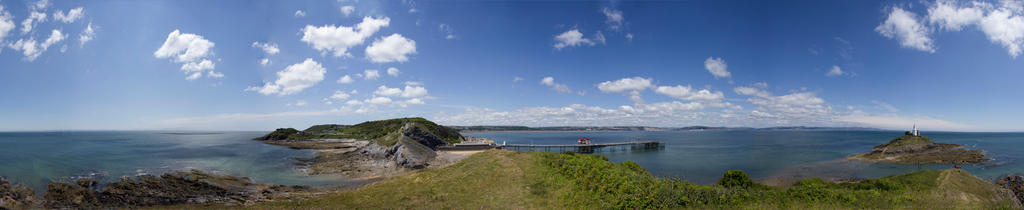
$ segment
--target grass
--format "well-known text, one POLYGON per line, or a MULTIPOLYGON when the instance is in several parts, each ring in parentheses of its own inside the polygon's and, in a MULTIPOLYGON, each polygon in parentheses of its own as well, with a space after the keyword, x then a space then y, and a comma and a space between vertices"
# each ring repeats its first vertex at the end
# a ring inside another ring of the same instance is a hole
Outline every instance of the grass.
POLYGON ((568 153, 559 154, 534 152, 528 153, 500 150, 493 150, 475 154, 459 163, 445 168, 416 171, 407 175, 391 178, 353 190, 334 193, 306 200, 259 203, 253 206, 231 208, 266 209, 474 209, 488 208, 511 209, 662 209, 669 208, 722 209, 834 209, 961 208, 976 209, 1013 208, 1015 201, 997 187, 958 169, 938 170, 926 170, 849 183, 834 183, 816 179, 802 180, 790 187, 773 187, 754 183, 742 170, 727 171, 716 185, 698 185, 677 179, 655 177, 633 162, 613 163, 603 156, 568 153))
POLYGON ((924 144, 930 144, 935 143, 928 138, 923 136, 921 136, 903 135, 905 136, 898 137, 890 141, 889 143, 885 144, 885 146, 891 147, 895 147, 907 145, 924 144))

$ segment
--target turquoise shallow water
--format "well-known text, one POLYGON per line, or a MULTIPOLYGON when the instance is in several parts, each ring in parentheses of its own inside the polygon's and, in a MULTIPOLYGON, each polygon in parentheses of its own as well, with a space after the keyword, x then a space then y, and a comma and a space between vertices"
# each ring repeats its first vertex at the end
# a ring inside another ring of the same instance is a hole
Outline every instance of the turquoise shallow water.
MULTIPOLYGON (((655 140, 665 142, 666 146, 661 150, 635 151, 637 150, 599 152, 608 156, 610 160, 618 162, 629 160, 640 164, 656 175, 666 177, 677 177, 699 184, 712 184, 726 171, 732 169, 742 169, 755 179, 762 180, 771 178, 798 179, 813 177, 830 178, 873 178, 927 168, 934 169, 951 168, 949 164, 906 165, 852 161, 842 160, 849 155, 871 151, 872 147, 904 134, 899 131, 793 131, 737 130, 733 131, 675 131, 617 132, 504 132, 464 133, 470 136, 494 139, 499 143, 544 144, 574 144, 578 138, 591 138, 594 143, 601 143, 643 140, 655 140)), ((971 173, 983 179, 990 179, 1000 175, 1015 173, 1024 173, 1024 156, 1024 133, 963 133, 922 131, 922 135, 928 136, 935 141, 968 145, 973 149, 985 150, 988 157, 996 159, 986 164, 998 163, 1003 165, 986 168, 981 164, 963 166, 971 173)))
POLYGON ((175 170, 197 169, 248 177, 260 183, 321 186, 348 184, 346 180, 337 176, 305 176, 297 165, 297 158, 309 158, 315 155, 315 151, 290 149, 286 147, 267 145, 250 139, 264 135, 266 132, 177 133, 137 131, 125 132, 16 132, 0 133, 0 175, 19 183, 24 183, 41 192, 50 180, 62 181, 74 177, 92 177, 114 182, 124 176, 133 176, 141 174, 159 174, 175 170))

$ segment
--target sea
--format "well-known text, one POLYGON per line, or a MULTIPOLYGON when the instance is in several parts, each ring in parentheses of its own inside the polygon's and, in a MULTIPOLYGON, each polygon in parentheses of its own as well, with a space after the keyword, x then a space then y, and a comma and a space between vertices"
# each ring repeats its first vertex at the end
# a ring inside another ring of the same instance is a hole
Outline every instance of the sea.
MULTIPOLYGON (((259 183, 318 186, 345 185, 357 183, 339 176, 328 175, 306 176, 299 160, 314 157, 315 151, 268 145, 251 139, 264 135, 266 131, 241 132, 95 131, 70 132, 0 132, 0 175, 15 183, 22 183, 42 192, 50 181, 67 181, 85 176, 107 182, 144 174, 158 175, 168 172, 194 169, 249 178, 259 183)), ((906 165, 882 163, 870 163, 843 160, 849 155, 871 151, 872 147, 902 135, 900 131, 744 130, 707 130, 703 131, 611 131, 589 132, 470 132, 463 135, 493 139, 499 144, 575 144, 578 138, 590 138, 594 144, 644 140, 664 141, 664 148, 645 150, 604 150, 596 152, 616 162, 629 161, 638 163, 654 175, 662 177, 675 177, 699 184, 713 184, 728 170, 737 169, 743 170, 756 180, 797 179, 816 177, 831 179, 854 179, 873 178, 923 169, 942 169, 954 167, 949 164, 906 165)), ((974 133, 921 131, 936 142, 955 143, 986 151, 986 155, 994 160, 987 163, 960 166, 980 178, 991 179, 1001 175, 1024 173, 1024 133, 974 133)))

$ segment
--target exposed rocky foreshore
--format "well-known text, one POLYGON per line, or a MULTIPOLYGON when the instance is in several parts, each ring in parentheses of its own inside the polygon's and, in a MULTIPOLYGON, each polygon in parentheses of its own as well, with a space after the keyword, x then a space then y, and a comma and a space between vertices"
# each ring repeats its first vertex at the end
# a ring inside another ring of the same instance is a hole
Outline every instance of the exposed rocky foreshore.
POLYGON ((0 208, 25 209, 47 208, 52 209, 88 209, 151 206, 160 205, 193 204, 243 205, 261 201, 300 197, 304 195, 313 195, 318 191, 308 187, 259 184, 252 182, 249 178, 214 174, 196 170, 186 172, 176 172, 159 175, 142 175, 132 178, 126 177, 117 182, 101 183, 89 178, 80 178, 71 183, 50 182, 40 201, 32 190, 19 184, 14 186, 0 177, 0 208))
POLYGON ((986 162, 990 160, 984 156, 984 151, 963 149, 964 145, 943 143, 936 143, 924 136, 914 135, 909 132, 907 134, 892 140, 888 143, 875 146, 873 152, 853 155, 847 159, 875 162, 886 162, 902 164, 962 164, 986 162))

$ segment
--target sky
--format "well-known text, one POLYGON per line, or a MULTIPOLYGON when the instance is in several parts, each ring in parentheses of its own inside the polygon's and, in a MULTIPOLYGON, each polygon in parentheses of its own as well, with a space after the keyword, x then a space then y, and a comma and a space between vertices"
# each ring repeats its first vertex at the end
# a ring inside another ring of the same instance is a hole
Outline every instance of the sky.
POLYGON ((698 125, 740 127, 803 126, 851 126, 906 130, 915 124, 923 130, 972 131, 1023 131, 1024 79, 1024 4, 1020 1, 859 1, 365 1, 205 1, 195 0, 111 1, 0 0, 0 131, 73 130, 268 130, 281 127, 303 128, 320 123, 353 124, 370 120, 419 116, 446 125, 605 126, 681 127, 698 125))

